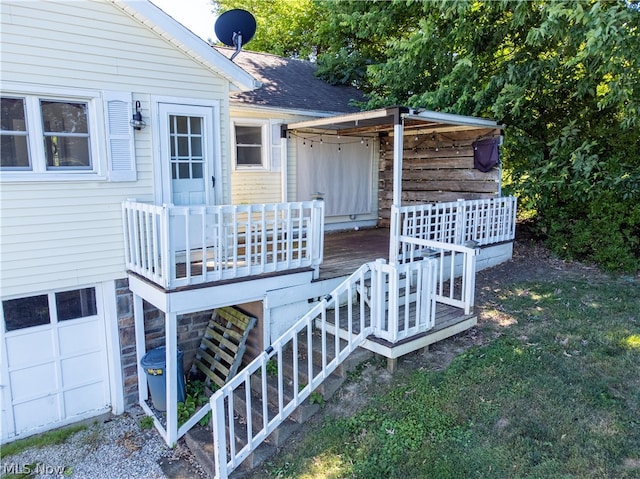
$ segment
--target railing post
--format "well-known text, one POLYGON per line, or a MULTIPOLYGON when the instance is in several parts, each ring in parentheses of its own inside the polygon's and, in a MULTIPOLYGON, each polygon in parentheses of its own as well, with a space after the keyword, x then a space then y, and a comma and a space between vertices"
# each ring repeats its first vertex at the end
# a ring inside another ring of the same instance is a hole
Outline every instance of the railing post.
POLYGON ((371 276, 371 302, 372 306, 371 310, 372 318, 372 324, 376 335, 384 335, 385 328, 384 324, 384 319, 385 307, 384 303, 385 299, 385 287, 384 270, 385 260, 379 259, 374 263, 374 267, 371 276))
POLYGON ((465 265, 463 269, 463 281, 464 283, 463 298, 465 314, 471 314, 471 311, 474 305, 475 296, 476 258, 480 251, 479 244, 475 241, 469 241, 464 245, 473 249, 465 251, 464 256, 465 265))
POLYGON ((324 228, 324 201, 320 200, 313 200, 311 210, 311 230, 308 239, 312 245, 311 250, 311 259, 314 270, 314 278, 319 277, 319 267, 322 262, 323 258, 324 228))
POLYGON ((399 226, 400 214, 399 206, 393 205, 391 207, 390 230, 390 238, 389 255, 388 262, 393 265, 398 262, 399 248, 400 224, 399 226))
POLYGON ((210 398, 210 403, 212 411, 212 418, 214 457, 214 463, 215 479, 224 479, 228 478, 226 432, 226 417, 224 403, 225 399, 223 394, 215 394, 210 398))
POLYGON ((161 244, 160 253, 161 282, 163 287, 168 288, 172 283, 175 272, 175 266, 174 249, 171 244, 170 237, 170 209, 172 205, 164 204, 163 203, 160 214, 160 240, 161 244))
POLYGON ((465 228, 466 220, 465 215, 466 217, 465 200, 463 199, 458 199, 456 206, 455 229, 454 240, 455 244, 463 244, 466 234, 465 228))

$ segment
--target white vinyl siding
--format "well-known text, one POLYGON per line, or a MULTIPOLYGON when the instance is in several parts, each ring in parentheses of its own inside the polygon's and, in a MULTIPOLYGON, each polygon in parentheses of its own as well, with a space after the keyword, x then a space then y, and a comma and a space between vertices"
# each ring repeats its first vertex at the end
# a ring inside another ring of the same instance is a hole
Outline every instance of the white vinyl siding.
MULTIPOLYGON (((0 276, 3 297, 25 295, 32 291, 42 291, 125 278, 121 202, 128 198, 151 202, 158 196, 155 187, 153 132, 158 125, 154 118, 149 118, 151 98, 161 96, 218 101, 220 105, 222 172, 215 183, 223 192, 222 202, 230 203, 229 126, 229 82, 178 49, 167 40, 140 23, 107 1, 60 1, 4 2, 0 11, 3 85, 11 84, 12 90, 24 85, 27 93, 56 90, 62 98, 78 90, 96 91, 102 96, 97 101, 102 111, 104 100, 119 92, 131 102, 140 101, 147 128, 132 133, 135 145, 136 181, 118 182, 106 175, 108 143, 104 111, 100 112, 102 129, 95 163, 104 165, 103 179, 78 182, 25 181, 3 182, 0 188, 1 217, 0 244, 1 251, 0 276)), ((133 115, 130 102, 128 116, 133 115)))

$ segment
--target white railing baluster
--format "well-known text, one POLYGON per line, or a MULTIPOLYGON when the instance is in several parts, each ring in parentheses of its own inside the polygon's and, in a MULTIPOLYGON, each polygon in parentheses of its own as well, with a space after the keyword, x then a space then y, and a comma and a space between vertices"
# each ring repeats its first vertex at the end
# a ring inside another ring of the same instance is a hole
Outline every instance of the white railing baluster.
POLYGON ((169 288, 278 271, 305 266, 314 268, 316 278, 321 261, 324 230, 323 216, 324 204, 319 201, 284 204, 204 206, 158 206, 127 200, 122 205, 126 268, 169 288), (202 267, 190 268, 190 262, 202 259, 202 267), (176 276, 180 267, 181 277, 176 276))

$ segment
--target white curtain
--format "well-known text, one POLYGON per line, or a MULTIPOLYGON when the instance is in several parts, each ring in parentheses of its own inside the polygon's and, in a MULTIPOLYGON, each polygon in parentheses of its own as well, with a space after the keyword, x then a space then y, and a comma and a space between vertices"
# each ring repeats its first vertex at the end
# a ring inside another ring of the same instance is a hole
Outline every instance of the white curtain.
POLYGON ((333 139, 321 143, 317 138, 313 140, 297 138, 297 201, 305 201, 311 199, 318 193, 323 194, 325 205, 325 215, 330 216, 371 213, 372 153, 372 145, 367 143, 361 144, 359 140, 353 140, 349 143, 345 142, 338 147, 333 139))

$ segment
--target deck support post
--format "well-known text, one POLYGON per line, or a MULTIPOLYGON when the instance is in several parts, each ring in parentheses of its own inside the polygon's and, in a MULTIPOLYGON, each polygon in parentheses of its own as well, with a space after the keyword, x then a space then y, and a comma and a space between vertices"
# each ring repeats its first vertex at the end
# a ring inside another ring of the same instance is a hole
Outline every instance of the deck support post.
POLYGON ((178 367, 177 362, 178 358, 177 349, 177 314, 174 312, 165 312, 166 361, 166 401, 167 423, 166 434, 167 432, 167 442, 170 447, 174 447, 177 443, 178 437, 177 393, 178 375, 178 367))
POLYGON ((389 265, 395 265, 397 262, 399 247, 399 237, 400 233, 399 214, 398 208, 401 206, 402 188, 403 150, 404 137, 403 130, 403 118, 398 114, 395 120, 394 128, 393 163, 393 189, 391 210, 390 227, 389 265))
POLYGON ((393 374, 397 372, 398 366, 398 358, 387 358, 387 369, 389 373, 393 374))
POLYGON ((144 317, 143 298, 133 292, 134 335, 135 333, 136 357, 138 389, 138 393, 139 401, 141 404, 148 399, 148 389, 146 373, 141 365, 141 361, 146 352, 144 317))

